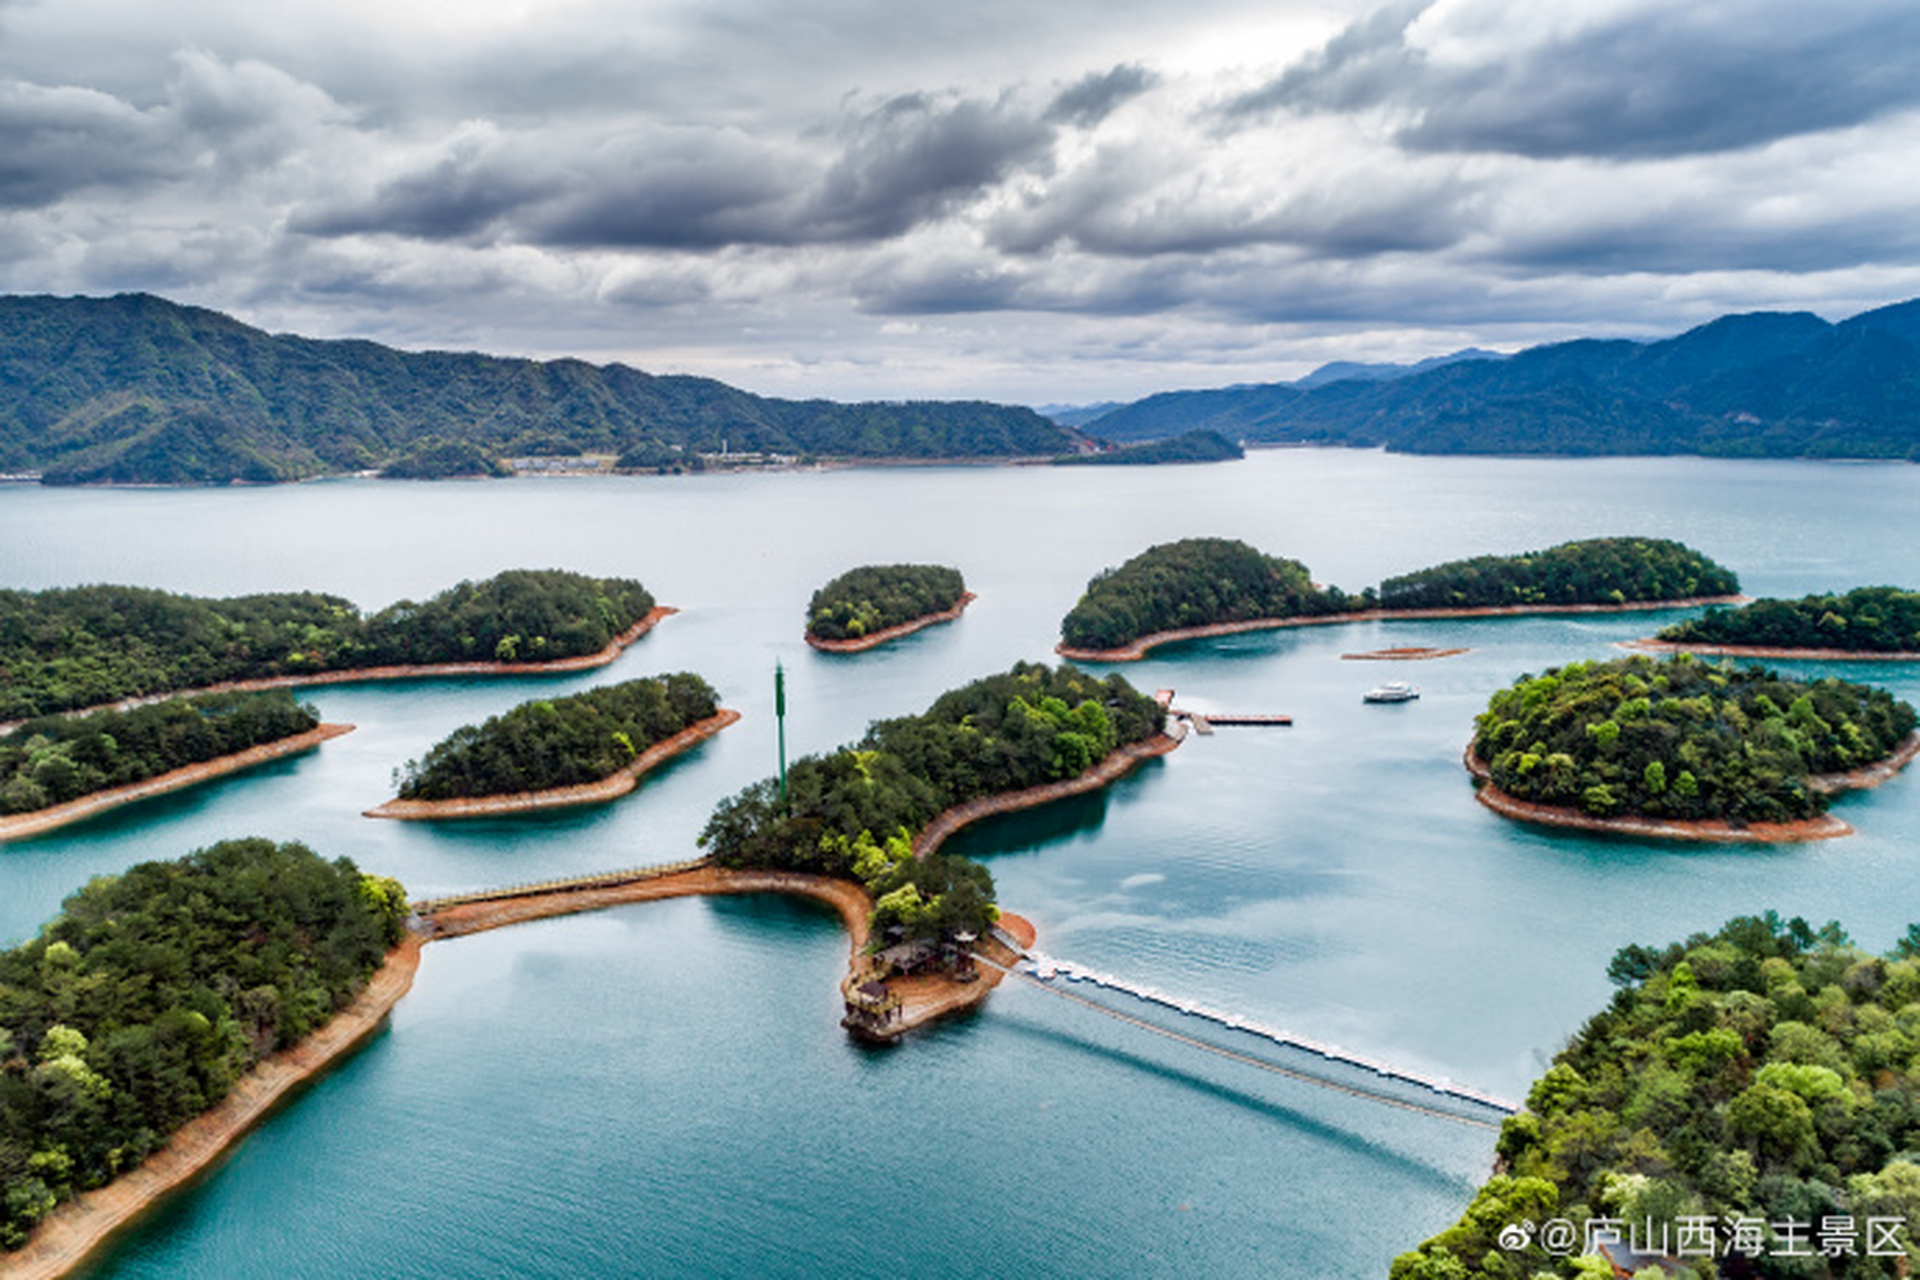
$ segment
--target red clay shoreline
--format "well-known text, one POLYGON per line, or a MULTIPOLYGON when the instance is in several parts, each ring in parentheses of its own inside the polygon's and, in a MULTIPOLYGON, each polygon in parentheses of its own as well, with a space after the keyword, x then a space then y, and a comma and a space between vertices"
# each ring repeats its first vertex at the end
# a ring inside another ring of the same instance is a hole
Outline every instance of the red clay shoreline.
POLYGON ((1123 662, 1143 660, 1151 649, 1170 643, 1264 630, 1385 620, 1460 619, 1517 616, 1651 611, 1743 602, 1749 598, 1735 595, 1655 601, 1631 601, 1619 604, 1586 604, 1487 606, 1423 609, 1376 609, 1300 617, 1254 619, 1161 631, 1142 636, 1126 645, 1110 649, 1081 649, 1061 643, 1054 648, 1057 655, 1074 661, 1123 662))
MULTIPOLYGON (((1829 813, 1785 823, 1756 822, 1737 827, 1723 820, 1679 820, 1633 816, 1601 818, 1568 808, 1523 800, 1503 791, 1492 781, 1489 766, 1476 758, 1470 741, 1462 762, 1476 780, 1476 798, 1489 808, 1508 818, 1554 827, 1667 840, 1715 843, 1791 843, 1853 835, 1854 827, 1829 813)), ((1807 785, 1827 793, 1878 787, 1920 756, 1920 730, 1908 736, 1894 752, 1874 763, 1839 773, 1812 776, 1807 785)))
POLYGON ((315 749, 322 743, 352 731, 353 725, 324 723, 309 731, 248 748, 242 751, 174 769, 136 783, 95 792, 59 805, 0 818, 0 842, 37 835, 130 803, 178 790, 278 759, 315 749))
POLYGON ((1760 659, 1906 662, 1920 662, 1920 651, 1857 651, 1840 649, 1701 644, 1661 641, 1655 637, 1617 642, 1617 647, 1649 653, 1685 653, 1760 659))
POLYGON ((809 630, 805 636, 806 643, 817 650, 836 653, 852 653, 867 650, 930 626, 959 619, 968 605, 978 598, 974 592, 964 592, 952 608, 927 614, 855 639, 832 639, 819 637, 809 630))
MULTIPOLYGON (((453 677, 469 675, 537 675, 569 673, 608 665, 662 620, 681 611, 672 606, 657 606, 596 653, 546 661, 514 663, 487 661, 352 668, 222 682, 196 689, 166 691, 60 713, 71 718, 106 709, 124 710, 174 699, 232 692, 251 692, 282 688, 453 677)), ((22 722, 0 724, 1 733, 22 722)))
POLYGON ((638 786, 640 778, 655 767, 688 750, 741 719, 740 713, 723 707, 712 716, 695 723, 641 751, 627 766, 595 782, 533 791, 484 796, 428 800, 393 799, 363 812, 365 817, 407 820, 436 820, 501 815, 608 802, 630 793, 638 786))

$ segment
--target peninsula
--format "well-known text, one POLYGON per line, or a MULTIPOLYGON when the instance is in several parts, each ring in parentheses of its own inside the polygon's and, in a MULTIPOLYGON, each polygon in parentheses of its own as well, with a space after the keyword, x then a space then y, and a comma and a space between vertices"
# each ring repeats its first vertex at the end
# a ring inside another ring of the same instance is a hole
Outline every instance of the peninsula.
POLYGON ((1474 557, 1391 578, 1356 595, 1314 584, 1300 562, 1270 557, 1239 541, 1207 538, 1157 545, 1119 567, 1098 575, 1063 621, 1059 655, 1078 661, 1133 662, 1163 644, 1269 629, 1366 621, 1440 619, 1677 608, 1739 599, 1737 576, 1698 552, 1669 540, 1642 538, 1588 539, 1520 555, 1474 557))
POLYGON ((315 747, 352 729, 349 725, 322 725, 313 707, 296 703, 289 692, 217 694, 130 709, 97 711, 83 716, 48 716, 26 723, 0 737, 0 841, 41 833, 127 803, 174 790, 315 747))
MULTIPOLYGON (((1755 1249, 1797 1249, 1789 1223, 1808 1224, 1799 1240, 1850 1239, 1845 1256, 1809 1250, 1795 1275, 1904 1274, 1920 1197, 1920 1072, 1915 1071, 1909 1010, 1920 995, 1920 927, 1912 927, 1888 955, 1875 955, 1852 944, 1837 922, 1818 927, 1768 911, 1662 947, 1630 945, 1617 952, 1606 973, 1618 988, 1532 1085, 1525 1110, 1504 1122, 1496 1147, 1496 1169, 1457 1223, 1393 1260, 1390 1280, 1445 1280, 1650 1274, 1616 1242, 1604 1262, 1544 1237, 1547 1222, 1750 1224, 1755 1249)), ((1728 1236, 1696 1237, 1691 1258, 1734 1258, 1728 1236)))
POLYGON ((10 677, 0 684, 0 722, 196 691, 211 692, 448 675, 574 671, 608 663, 667 614, 639 582, 558 571, 512 570, 482 581, 465 581, 420 603, 405 599, 367 616, 341 597, 303 591, 208 599, 130 586, 91 586, 32 592, 0 589, 0 667, 10 677))
POLYGON ((1810 683, 1788 680, 1762 668, 1714 664, 1684 655, 1666 661, 1640 656, 1554 668, 1497 693, 1479 718, 1465 758, 1482 802, 1506 816, 1558 826, 1655 838, 1754 842, 1814 839, 1849 833, 1851 828, 1825 812, 1832 795, 1840 790, 1877 785, 1920 754, 1915 710, 1884 691, 1831 678, 1810 683))
POLYGON ((526 702, 478 726, 466 725, 402 768, 399 797, 366 812, 369 817, 424 819, 498 815, 609 801, 632 791, 644 773, 738 721, 739 713, 718 707, 716 691, 696 674, 678 673, 603 686, 563 698, 526 702))
POLYGON ((807 644, 821 651, 845 653, 863 651, 938 623, 956 620, 976 596, 967 591, 960 571, 941 565, 894 564, 862 566, 845 572, 816 591, 808 604, 807 644))

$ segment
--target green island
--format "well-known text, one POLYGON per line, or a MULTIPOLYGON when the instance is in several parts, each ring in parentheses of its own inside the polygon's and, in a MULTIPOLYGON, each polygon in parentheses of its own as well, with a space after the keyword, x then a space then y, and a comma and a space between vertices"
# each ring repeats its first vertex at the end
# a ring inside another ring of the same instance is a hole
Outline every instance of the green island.
POLYGON ((1198 429, 1164 439, 1141 443, 1125 444, 1102 452, 1066 454, 1054 459, 1055 465, 1160 465, 1227 461, 1244 459, 1245 451, 1230 439, 1211 429, 1198 429))
POLYGON ((1703 554, 1672 540, 1649 538, 1600 538, 1568 542, 1543 550, 1514 555, 1488 555, 1454 561, 1382 581, 1377 598, 1382 609, 1422 609, 1661 602, 1733 595, 1739 591, 1738 577, 1703 554))
POLYGON ((1192 538, 1155 546, 1095 578, 1062 623, 1063 644, 1078 651, 1112 649, 1157 632, 1231 623, 1347 613, 1372 601, 1352 599, 1337 589, 1316 588, 1301 562, 1267 555, 1241 541, 1217 538, 1192 538))
POLYGON ((981 934, 997 915, 990 872, 970 859, 915 849, 915 836, 944 811, 964 803, 1075 778, 1121 749, 1159 735, 1165 718, 1160 706, 1116 676, 1098 680, 1064 664, 1057 669, 1025 662, 941 695, 924 714, 874 722, 860 743, 826 755, 802 757, 788 770, 785 804, 776 778, 758 782, 718 805, 699 840, 720 867, 796 871, 855 881, 874 899, 870 936, 875 947, 896 939, 937 943, 963 932, 981 934))
POLYGON ((320 725, 313 706, 298 703, 286 689, 255 693, 204 695, 122 710, 107 709, 75 717, 47 716, 26 722, 0 737, 0 816, 33 813, 112 788, 129 786, 187 766, 202 764, 259 746, 310 732, 320 725))
POLYGON ((646 750, 717 714, 719 697, 705 679, 690 673, 675 673, 603 686, 565 697, 523 703, 478 725, 462 726, 398 772, 401 799, 437 801, 541 791, 598 782, 630 766, 646 750))
POLYGON ((1356 594, 1314 584, 1306 567, 1297 561, 1268 556, 1236 539, 1198 538, 1154 546, 1120 566, 1097 575, 1063 621, 1060 651, 1067 656, 1116 660, 1137 658, 1155 644, 1197 636, 1313 622, 1490 614, 1536 610, 1631 608, 1726 597, 1738 591, 1737 576, 1701 553, 1669 540, 1624 537, 1580 540, 1533 552, 1458 560, 1394 578, 1356 594))
POLYGON ((363 874, 346 858, 327 861, 302 845, 249 839, 222 842, 172 862, 147 862, 87 883, 34 939, 0 954, 0 1246, 14 1251, 59 1203, 138 1167, 181 1126, 223 1101, 254 1064, 316 1032, 354 999, 402 935, 408 899, 397 881, 363 874))
POLYGON ((806 635, 809 641, 851 642, 865 640, 960 608, 967 591, 961 571, 947 566, 924 564, 861 565, 840 575, 815 591, 808 605, 806 635))
POLYGON ((1831 678, 1808 682, 1786 679, 1764 668, 1709 662, 1683 654, 1665 661, 1639 654, 1613 660, 1574 663, 1520 679, 1494 696, 1477 721, 1468 757, 1505 797, 1601 819, 1647 818, 1741 824, 1793 822, 1822 814, 1830 799, 1819 777, 1868 767, 1898 753, 1916 728, 1916 710, 1884 690, 1831 678))
POLYGON ((474 662, 535 663, 596 655, 648 617, 656 602, 639 582, 556 571, 511 570, 482 581, 465 581, 422 602, 403 600, 367 616, 341 597, 311 592, 258 594, 214 600, 141 587, 99 585, 38 591, 0 590, 0 722, 243 680, 276 679, 392 667, 474 662))
POLYGON ((1766 650, 1780 655, 1798 651, 1838 651, 1847 653, 1920 655, 1920 592, 1888 586, 1860 587, 1842 594, 1812 594, 1796 600, 1761 598, 1736 609, 1712 609, 1697 618, 1670 625, 1657 634, 1663 644, 1766 650))
POLYGON ((1836 923, 1818 929, 1769 911, 1662 948, 1631 945, 1616 954, 1607 973, 1619 988, 1608 1007, 1593 1016, 1532 1087, 1524 1110, 1504 1123, 1497 1145, 1498 1168, 1456 1224, 1393 1260, 1391 1280, 1526 1279, 1626 1275, 1598 1256, 1551 1258, 1539 1242, 1544 1223, 1564 1219, 1583 1242, 1588 1224, 1611 1218, 1621 1241, 1685 1223, 1748 1224, 1755 1256, 1738 1270, 1728 1237, 1695 1235, 1672 1269, 1643 1274, 1886 1277, 1907 1274, 1920 1249, 1912 1243, 1920 1202, 1920 925, 1884 957, 1854 947, 1836 923), (1906 1223, 1893 1246, 1869 1257, 1869 1223, 1906 1223), (1821 1256, 1822 1229, 1853 1242, 1844 1255, 1821 1256))

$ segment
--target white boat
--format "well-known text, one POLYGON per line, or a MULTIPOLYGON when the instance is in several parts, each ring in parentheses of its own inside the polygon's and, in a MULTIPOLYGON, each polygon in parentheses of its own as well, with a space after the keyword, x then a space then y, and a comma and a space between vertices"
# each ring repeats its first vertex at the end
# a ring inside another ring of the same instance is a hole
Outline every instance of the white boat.
POLYGON ((1391 681, 1380 685, 1366 692, 1363 696, 1363 701, 1370 703, 1392 703, 1416 700, 1420 695, 1417 688, 1405 682, 1391 681))

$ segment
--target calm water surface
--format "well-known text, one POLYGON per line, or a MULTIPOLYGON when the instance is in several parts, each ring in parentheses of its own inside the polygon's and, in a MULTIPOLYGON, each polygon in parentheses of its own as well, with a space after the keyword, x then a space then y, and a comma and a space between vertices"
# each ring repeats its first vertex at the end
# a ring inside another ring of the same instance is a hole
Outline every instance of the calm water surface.
MULTIPOLYGON (((788 475, 423 484, 342 481, 254 491, 66 491, 0 486, 0 583, 24 588, 112 580, 208 594, 316 587, 373 607, 513 566, 632 575, 683 611, 605 670, 564 679, 430 682, 312 691, 324 716, 360 727, 315 753, 0 850, 0 941, 28 936, 87 878, 245 833, 301 840, 430 893, 686 857, 714 802, 772 770, 771 669, 788 667, 790 751, 824 751, 973 677, 1050 655, 1059 619, 1094 573, 1162 540, 1198 535, 1238 536, 1351 590, 1442 559, 1626 532, 1679 538, 1732 566, 1755 595, 1920 581, 1920 469, 1795 463, 1415 459, 1349 451, 1275 451, 1219 467, 1066 470, 933 468, 788 475), (363 820, 396 768, 456 727, 529 698, 679 668, 699 671, 748 717, 614 806, 567 816, 435 826, 363 820), (900 559, 955 563, 981 597, 962 621, 862 656, 817 656, 798 639, 811 590, 847 566, 900 559)), ((1488 1169, 1492 1136, 1329 1093, 1184 1048, 1022 987, 1003 987, 979 1014, 878 1053, 850 1045, 835 1023, 845 938, 823 910, 774 898, 654 903, 434 945, 387 1032, 256 1131, 221 1169, 154 1217, 99 1268, 112 1276, 1175 1274, 1381 1276, 1391 1256, 1454 1219, 1488 1169)), ((1476 710, 1512 678, 1651 632, 1658 616, 1317 627, 1178 646, 1124 672, 1199 709, 1291 712, 1291 730, 1221 730, 1096 796, 982 826, 960 844, 992 865, 1003 904, 1035 920, 1046 950, 1377 1056, 1515 1097, 1609 991, 1604 964, 1623 943, 1666 941, 1766 907, 1845 924, 1861 944, 1885 949, 1920 915, 1920 795, 1911 776, 1840 804, 1853 838, 1759 851, 1680 849, 1548 833, 1503 822, 1476 805, 1458 760, 1476 710), (1424 664, 1343 663, 1340 653, 1397 644, 1469 645, 1470 655, 1424 664), (1421 701, 1363 707, 1362 690, 1393 676, 1421 684, 1421 701)), ((1901 666, 1795 664, 1877 682, 1920 700, 1920 672, 1901 666)))

